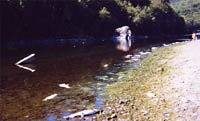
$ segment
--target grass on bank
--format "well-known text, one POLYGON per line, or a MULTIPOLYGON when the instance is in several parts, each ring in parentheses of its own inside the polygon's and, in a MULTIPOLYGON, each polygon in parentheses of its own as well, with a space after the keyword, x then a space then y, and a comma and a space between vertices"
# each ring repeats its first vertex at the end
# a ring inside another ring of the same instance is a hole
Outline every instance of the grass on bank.
POLYGON ((165 99, 162 93, 165 87, 170 83, 165 80, 166 76, 170 74, 170 70, 174 67, 171 67, 169 63, 171 59, 173 59, 177 53, 174 48, 181 44, 174 44, 167 47, 163 47, 153 51, 151 55, 141 61, 139 65, 136 70, 131 70, 124 76, 126 77, 124 80, 107 86, 107 94, 110 95, 110 98, 104 101, 107 103, 104 110, 104 113, 100 114, 98 118, 101 120, 108 119, 111 115, 115 114, 118 119, 133 120, 159 120, 161 119, 166 120, 170 120, 170 117, 174 117, 173 108, 174 107, 173 103, 168 103, 171 101, 165 99))

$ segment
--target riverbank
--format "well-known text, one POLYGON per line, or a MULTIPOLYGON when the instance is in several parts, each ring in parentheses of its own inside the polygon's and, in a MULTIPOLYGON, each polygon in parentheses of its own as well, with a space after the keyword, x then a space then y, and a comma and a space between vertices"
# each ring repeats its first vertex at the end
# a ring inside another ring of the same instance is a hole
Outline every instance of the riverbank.
POLYGON ((105 100, 106 104, 104 111, 97 117, 101 120, 105 120, 113 118, 124 120, 179 120, 183 121, 188 120, 192 120, 196 121, 200 120, 200 91, 198 87, 200 86, 200 78, 197 76, 200 75, 200 57, 198 53, 200 46, 200 41, 189 41, 187 42, 177 43, 154 50, 150 56, 141 61, 139 65, 136 70, 132 70, 128 72, 123 80, 113 84, 107 86, 107 94, 110 95, 110 99, 105 100))

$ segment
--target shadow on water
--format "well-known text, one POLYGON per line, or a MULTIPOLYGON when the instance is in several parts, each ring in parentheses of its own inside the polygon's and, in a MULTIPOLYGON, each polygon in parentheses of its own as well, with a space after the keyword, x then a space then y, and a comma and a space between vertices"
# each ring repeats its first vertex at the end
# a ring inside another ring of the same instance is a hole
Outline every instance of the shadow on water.
POLYGON ((137 65, 137 61, 134 60, 133 56, 141 52, 151 51, 151 45, 144 45, 136 44, 134 48, 128 53, 124 53, 116 52, 111 46, 104 45, 92 47, 86 46, 82 48, 72 48, 68 49, 68 45, 62 44, 39 46, 30 46, 27 48, 17 48, 13 47, 3 50, 2 62, 0 90, 1 94, 0 102, 1 106, 1 120, 50 120, 48 121, 57 120, 65 120, 61 118, 77 111, 85 110, 83 109, 101 108, 103 105, 102 99, 107 97, 104 93, 106 85, 123 79, 123 74, 127 73, 129 69, 135 69, 137 65), (15 66, 14 63, 32 53, 36 54, 35 60, 30 64, 37 70, 33 73, 15 66), (43 101, 41 100, 53 94, 58 94, 54 99, 43 101), (70 88, 65 88, 59 87, 59 84, 64 84, 62 83, 69 84, 70 88), (129 55, 129 57, 124 55, 129 55))

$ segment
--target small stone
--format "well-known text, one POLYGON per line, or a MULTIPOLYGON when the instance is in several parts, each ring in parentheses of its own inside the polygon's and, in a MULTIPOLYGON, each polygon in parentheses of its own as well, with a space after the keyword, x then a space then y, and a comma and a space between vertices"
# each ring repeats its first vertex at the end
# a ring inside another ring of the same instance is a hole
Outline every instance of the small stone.
POLYGON ((121 100, 120 99, 119 104, 123 104, 127 102, 128 101, 121 100))
POLYGON ((152 47, 152 51, 153 50, 157 49, 157 47, 152 47))
POLYGON ((170 46, 167 44, 163 44, 164 47, 170 46))
POLYGON ((159 68, 157 69, 158 73, 160 71, 164 72, 162 71, 166 70, 163 68, 159 68))
POLYGON ((147 114, 148 112, 147 111, 143 109, 144 110, 141 110, 142 113, 147 114))
POLYGON ((147 96, 151 98, 155 97, 155 94, 154 94, 150 92, 149 93, 148 91, 147 96))
POLYGON ((112 118, 117 118, 117 115, 116 114, 112 114, 111 117, 112 118))
POLYGON ((125 77, 123 76, 119 76, 118 79, 123 79, 125 77))
POLYGON ((125 56, 123 57, 125 58, 129 58, 133 55, 127 55, 125 56))
POLYGON ((163 116, 169 117, 170 115, 170 114, 165 112, 164 111, 163 116))
POLYGON ((111 120, 112 118, 111 117, 107 117, 107 120, 111 120))
POLYGON ((105 64, 104 67, 107 68, 108 66, 108 64, 105 64))
POLYGON ((142 55, 136 55, 133 57, 138 58, 142 57, 140 56, 142 55))
POLYGON ((93 120, 97 120, 97 117, 92 117, 93 120))

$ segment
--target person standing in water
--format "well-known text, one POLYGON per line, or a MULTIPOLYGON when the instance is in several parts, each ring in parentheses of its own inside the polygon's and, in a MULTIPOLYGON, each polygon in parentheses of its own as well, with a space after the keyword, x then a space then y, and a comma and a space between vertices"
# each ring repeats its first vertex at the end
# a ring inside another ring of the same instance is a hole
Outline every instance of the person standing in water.
POLYGON ((192 40, 197 40, 197 37, 195 33, 193 32, 192 36, 192 40))

